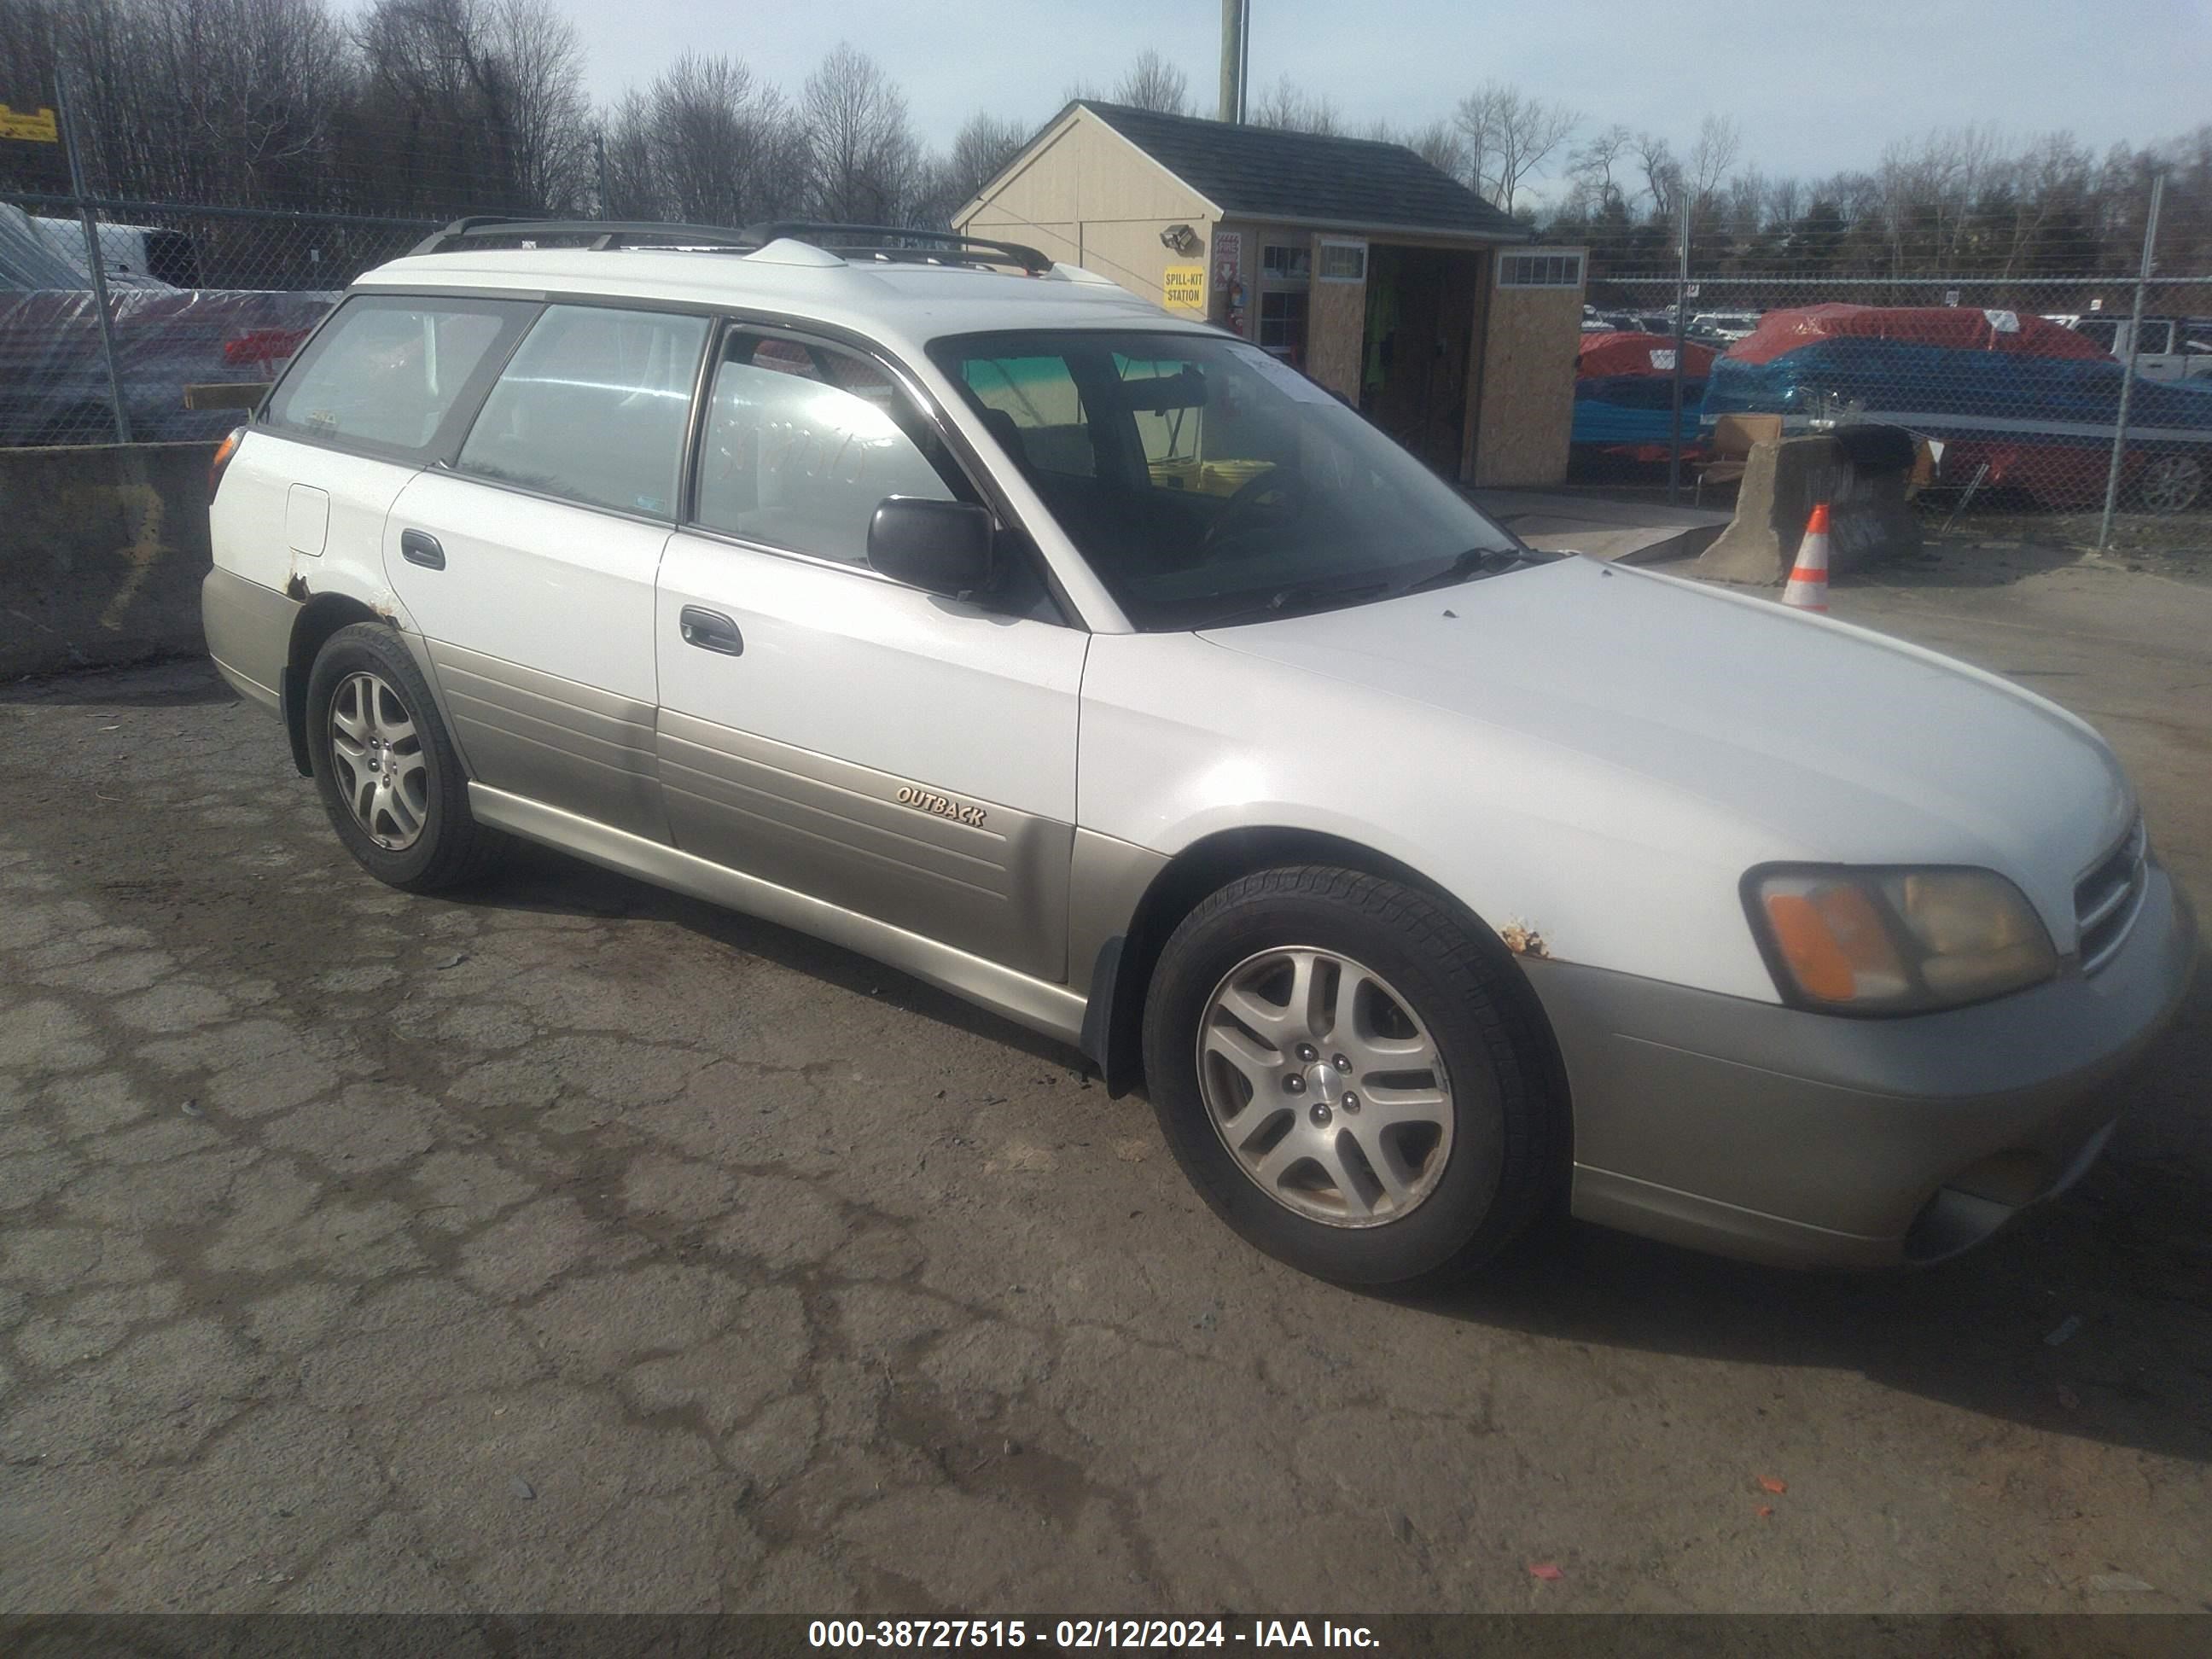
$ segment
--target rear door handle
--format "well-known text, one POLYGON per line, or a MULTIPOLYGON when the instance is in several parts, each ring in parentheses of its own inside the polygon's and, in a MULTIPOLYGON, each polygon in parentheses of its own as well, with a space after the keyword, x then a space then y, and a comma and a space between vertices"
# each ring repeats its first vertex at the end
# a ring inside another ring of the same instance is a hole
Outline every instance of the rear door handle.
POLYGON ((403 557, 410 562, 434 571, 446 568, 446 558, 441 546, 435 538, 420 530, 408 529, 402 532, 400 544, 403 557))
POLYGON ((732 656, 743 654, 743 638, 736 623, 727 615, 687 605, 679 611, 679 629, 684 642, 700 648, 732 656))

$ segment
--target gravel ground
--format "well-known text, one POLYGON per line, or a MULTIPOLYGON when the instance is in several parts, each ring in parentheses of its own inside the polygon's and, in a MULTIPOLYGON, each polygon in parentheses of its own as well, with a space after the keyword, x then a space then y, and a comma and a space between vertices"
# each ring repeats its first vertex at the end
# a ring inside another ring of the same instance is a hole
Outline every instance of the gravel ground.
MULTIPOLYGON (((1354 1294, 1304 1279, 1238 1245, 1186 1190, 1140 1100, 1109 1101, 1062 1052, 857 957, 544 854, 464 901, 414 899, 379 888, 344 859, 272 726, 193 664, 12 687, 0 700, 0 1610, 730 1609, 800 1612, 2212 1609, 2212 1247, 2207 1241, 2212 988, 2124 1088, 2129 1116, 2112 1156, 2078 1190, 1970 1257, 1931 1273, 1877 1279, 1784 1276, 1580 1228, 1544 1238, 1477 1287, 1426 1303, 1354 1294)), ((1837 611, 1998 667, 2084 713, 2114 740, 2143 789, 2155 843, 2195 893, 2212 894, 2212 591, 2104 565, 1955 551, 1836 593, 1837 611)))

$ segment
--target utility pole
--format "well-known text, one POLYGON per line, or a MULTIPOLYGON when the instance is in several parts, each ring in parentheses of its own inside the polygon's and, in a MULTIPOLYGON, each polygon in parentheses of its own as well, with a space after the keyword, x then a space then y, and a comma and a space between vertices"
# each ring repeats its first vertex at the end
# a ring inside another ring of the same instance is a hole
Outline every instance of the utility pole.
POLYGON ((1248 0, 1222 0, 1218 118, 1224 123, 1240 124, 1244 117, 1243 79, 1248 57, 1246 33, 1248 0))

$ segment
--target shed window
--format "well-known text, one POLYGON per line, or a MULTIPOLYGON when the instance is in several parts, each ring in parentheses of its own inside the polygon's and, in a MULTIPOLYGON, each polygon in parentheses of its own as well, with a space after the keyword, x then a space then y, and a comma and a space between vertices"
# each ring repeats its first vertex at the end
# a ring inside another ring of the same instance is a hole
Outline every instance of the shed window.
POLYGON ((1326 282, 1364 282, 1366 275, 1367 246, 1365 243, 1358 241, 1323 240, 1320 246, 1319 278, 1326 282))
POLYGON ((1501 256, 1498 285, 1502 288, 1580 287, 1583 283, 1583 254, 1577 253, 1513 253, 1501 256))
POLYGON ((1261 269, 1263 277, 1269 280, 1305 282, 1310 278, 1311 252, 1308 245, 1267 245, 1262 247, 1261 269))
POLYGON ((1288 357, 1292 363, 1303 366, 1307 330, 1308 295, 1300 289, 1263 293, 1261 296, 1258 343, 1268 351, 1288 357))

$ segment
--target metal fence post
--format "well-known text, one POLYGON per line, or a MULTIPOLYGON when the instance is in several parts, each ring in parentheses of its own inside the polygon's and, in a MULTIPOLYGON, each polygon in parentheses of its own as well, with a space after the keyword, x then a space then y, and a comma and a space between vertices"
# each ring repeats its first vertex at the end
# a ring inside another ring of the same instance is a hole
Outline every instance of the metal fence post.
POLYGON ((92 292, 96 309, 118 443, 130 444, 132 437, 116 349, 97 222, 85 187, 78 137, 68 91, 68 69, 58 62, 55 67, 56 103, 67 153, 71 190, 85 236, 92 292))
POLYGON ((2139 273, 2133 294, 2130 324, 2100 532, 2096 547, 2100 554, 2109 550, 2123 466, 2129 415, 2136 376, 2148 284, 2152 276, 2165 175, 2162 171, 2153 175, 2139 273))
POLYGON ((1668 465, 1668 502, 1670 507, 1678 504, 1682 447, 1683 382, 1687 314, 1691 236, 1690 215, 1685 204, 1680 228, 1674 325, 1674 357, 1671 378, 1671 410, 1668 465))

